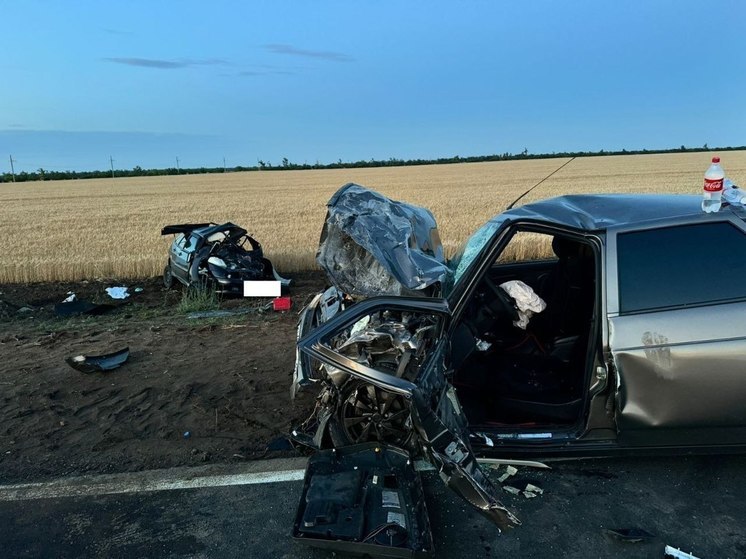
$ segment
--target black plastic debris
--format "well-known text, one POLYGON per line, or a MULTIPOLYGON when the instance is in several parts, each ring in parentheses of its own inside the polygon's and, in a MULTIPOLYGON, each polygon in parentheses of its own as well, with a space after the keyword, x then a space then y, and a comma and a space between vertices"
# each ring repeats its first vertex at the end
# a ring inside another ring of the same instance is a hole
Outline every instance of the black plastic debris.
POLYGON ((649 541, 655 537, 654 535, 640 528, 621 528, 619 529, 604 529, 603 534, 607 539, 617 541, 628 543, 637 543, 649 541))
POLYGON ((78 371, 85 373, 101 372, 111 370, 117 368, 127 361, 129 354, 129 347, 125 348, 113 353, 95 356, 80 355, 73 357, 69 357, 65 359, 66 363, 78 371))
POLYGON ((302 494, 293 529, 294 539, 307 545, 346 555, 351 554, 369 557, 387 557, 410 558, 431 557, 433 552, 432 534, 427 513, 421 481, 408 454, 401 449, 374 443, 367 443, 335 450, 321 451, 311 457, 308 464, 302 494))
POLYGON ((55 314, 59 317, 69 317, 83 314, 92 315, 99 315, 110 311, 116 308, 116 306, 108 304, 96 304, 83 300, 73 300, 75 301, 65 302, 55 304, 54 309, 55 314))

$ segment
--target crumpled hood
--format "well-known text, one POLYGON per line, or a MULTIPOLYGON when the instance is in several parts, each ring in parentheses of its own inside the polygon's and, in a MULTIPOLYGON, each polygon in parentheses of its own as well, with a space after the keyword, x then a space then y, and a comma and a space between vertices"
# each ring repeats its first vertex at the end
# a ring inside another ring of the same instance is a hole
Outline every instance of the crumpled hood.
POLYGON ((380 295, 411 295, 435 284, 444 282, 452 272, 446 263, 435 220, 430 210, 402 202, 393 201, 380 194, 350 182, 338 190, 327 203, 328 211, 322 233, 316 259, 334 285, 346 294, 366 297, 380 295))

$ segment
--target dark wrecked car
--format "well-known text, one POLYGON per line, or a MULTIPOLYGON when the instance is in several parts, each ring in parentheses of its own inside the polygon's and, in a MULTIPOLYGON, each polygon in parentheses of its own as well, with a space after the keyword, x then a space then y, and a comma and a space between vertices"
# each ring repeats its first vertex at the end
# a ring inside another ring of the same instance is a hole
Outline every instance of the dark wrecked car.
POLYGON ((700 210, 700 197, 677 195, 583 195, 552 198, 505 211, 481 227, 449 262, 444 259, 432 216, 427 210, 390 200, 356 185, 346 185, 331 198, 317 259, 334 286, 315 298, 301 315, 293 392, 310 384, 321 388, 314 416, 293 433, 297 440, 322 449, 374 442, 429 459, 446 483, 501 528, 518 522, 498 501, 495 490, 475 460, 490 458, 527 458, 663 451, 737 451, 746 449, 746 313, 746 211, 731 206, 709 215, 700 210))
POLYGON ((186 286, 207 286, 222 294, 243 295, 243 281, 266 280, 278 280, 284 289, 290 286, 291 280, 282 277, 278 274, 269 260, 265 258, 260 243, 247 234, 246 230, 230 222, 221 225, 211 223, 170 225, 163 228, 160 235, 175 235, 169 251, 169 259, 163 274, 164 285, 170 289, 177 281, 186 286))

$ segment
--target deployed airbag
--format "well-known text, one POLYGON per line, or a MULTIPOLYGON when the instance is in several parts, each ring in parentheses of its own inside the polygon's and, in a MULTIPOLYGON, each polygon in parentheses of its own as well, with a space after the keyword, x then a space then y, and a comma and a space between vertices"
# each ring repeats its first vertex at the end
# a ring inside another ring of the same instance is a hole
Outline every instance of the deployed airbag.
POLYGON ((538 296, 531 287, 522 281, 518 280, 512 280, 501 284, 500 287, 511 297, 515 300, 516 306, 518 311, 519 319, 512 323, 517 327, 525 330, 531 317, 535 314, 542 312, 546 307, 545 301, 538 296))

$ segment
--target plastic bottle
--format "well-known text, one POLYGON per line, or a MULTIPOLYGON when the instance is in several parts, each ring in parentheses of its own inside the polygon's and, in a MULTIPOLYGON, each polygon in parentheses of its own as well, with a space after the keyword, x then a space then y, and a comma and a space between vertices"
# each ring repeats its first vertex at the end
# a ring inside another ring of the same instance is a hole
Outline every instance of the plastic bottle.
POLYGON ((711 213, 719 211, 721 204, 722 191, 723 191, 724 172, 720 164, 720 158, 716 156, 712 158, 712 163, 706 172, 704 178, 704 186, 703 193, 702 210, 707 213, 711 213))
POLYGON ((722 199, 734 206, 746 206, 746 193, 736 185, 729 179, 725 177, 722 197, 722 199))

